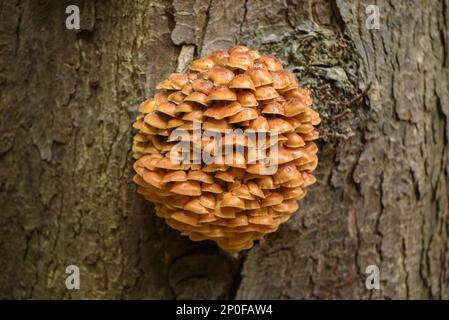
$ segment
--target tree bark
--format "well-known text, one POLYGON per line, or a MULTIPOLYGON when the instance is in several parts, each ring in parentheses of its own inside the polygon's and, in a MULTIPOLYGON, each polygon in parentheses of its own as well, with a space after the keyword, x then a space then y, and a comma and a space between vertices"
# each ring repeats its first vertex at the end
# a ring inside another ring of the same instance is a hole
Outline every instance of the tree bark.
POLYGON ((334 298, 431 299, 449 298, 449 146, 449 1, 375 1, 380 10, 380 30, 366 28, 368 0, 244 0, 184 0, 62 1, 4 0, 0 5, 0 264, 0 298, 165 298, 240 298, 293 299, 334 298), (137 194, 131 179, 133 175, 131 154, 132 125, 139 102, 152 95, 155 84, 174 71, 183 71, 194 57, 239 43, 279 56, 303 85, 313 90, 315 108, 322 117, 317 183, 311 189, 292 219, 249 251, 235 255, 223 254, 210 242, 194 243, 173 231, 154 215, 152 206, 137 194), (65 7, 76 3, 81 10, 81 30, 67 30, 65 7), (81 290, 68 290, 65 285, 66 267, 73 264, 80 267, 81 290), (369 290, 364 286, 368 264, 380 267, 380 290, 369 290))

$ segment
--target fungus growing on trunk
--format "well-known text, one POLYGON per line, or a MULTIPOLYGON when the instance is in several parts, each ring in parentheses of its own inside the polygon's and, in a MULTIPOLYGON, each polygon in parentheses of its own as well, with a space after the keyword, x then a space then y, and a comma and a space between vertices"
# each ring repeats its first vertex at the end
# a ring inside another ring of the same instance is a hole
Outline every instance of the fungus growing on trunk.
POLYGON ((294 75, 283 69, 282 63, 275 57, 262 55, 257 51, 239 45, 224 51, 217 51, 192 62, 188 74, 173 74, 155 87, 161 91, 152 98, 142 103, 134 126, 138 131, 133 140, 133 155, 137 160, 134 165, 136 173, 134 181, 138 186, 138 191, 148 200, 154 203, 157 215, 165 219, 168 225, 195 241, 211 239, 226 251, 235 252, 251 248, 254 242, 268 233, 273 232, 295 212, 299 209, 298 201, 305 196, 307 187, 317 181, 312 174, 318 162, 315 142, 319 135, 314 126, 320 123, 319 114, 311 108, 312 100, 307 89, 299 88, 294 75), (265 134, 264 140, 255 140, 249 138, 250 133, 265 134), (207 151, 214 160, 207 163, 201 156, 207 151), (182 156, 173 151, 182 143, 184 147, 182 156), (195 151, 199 151, 200 159, 192 157, 195 151), (194 133, 199 124, 200 135, 194 133), (214 134, 200 136, 206 132, 214 134))

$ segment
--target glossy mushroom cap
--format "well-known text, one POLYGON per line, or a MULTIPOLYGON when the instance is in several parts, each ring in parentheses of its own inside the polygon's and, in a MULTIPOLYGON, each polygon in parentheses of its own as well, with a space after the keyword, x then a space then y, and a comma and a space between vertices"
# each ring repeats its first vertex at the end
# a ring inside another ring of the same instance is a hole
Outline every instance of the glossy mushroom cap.
POLYGON ((215 51, 192 62, 186 74, 174 73, 155 86, 158 91, 155 96, 142 102, 139 107, 139 113, 133 126, 137 130, 132 143, 132 154, 137 160, 133 166, 136 173, 132 180, 138 187, 136 191, 154 204, 156 215, 165 220, 168 225, 195 241, 210 239, 225 251, 236 252, 250 248, 267 233, 273 232, 293 214, 299 210, 298 200, 305 198, 309 186, 317 181, 313 174, 318 164, 317 147, 314 142, 320 135, 314 127, 320 123, 320 116, 312 107, 311 91, 300 87, 294 75, 283 68, 281 61, 275 57, 262 54, 243 45, 237 45, 225 50, 215 51), (201 133, 209 136, 197 135, 194 129, 201 123, 201 133), (187 145, 187 150, 177 150, 178 142, 187 145), (202 153, 210 153, 210 159, 201 158, 202 153), (262 140, 257 140, 259 134, 266 134, 262 140), (199 151, 200 159, 193 158, 199 151))
POLYGON ((193 79, 191 86, 192 86, 192 90, 198 92, 208 95, 213 89, 214 85, 210 80, 202 79, 195 79, 194 81, 193 79))
POLYGON ((248 74, 251 78, 256 88, 257 87, 258 87, 271 84, 273 83, 273 77, 269 71, 265 69, 261 68, 254 67, 247 71, 248 74))
POLYGON ((238 74, 233 78, 229 84, 229 88, 234 89, 244 89, 255 90, 255 87, 253 82, 251 78, 248 74, 238 74))
POLYGON ((219 86, 214 89, 209 93, 208 98, 208 102, 215 101, 233 101, 237 100, 237 98, 236 93, 229 88, 225 86, 219 86))
POLYGON ((210 80, 217 86, 228 85, 234 77, 234 73, 230 70, 225 68, 219 67, 214 67, 210 69, 209 69, 206 75, 206 78, 210 80))
POLYGON ((253 66, 254 61, 253 57, 249 51, 245 51, 241 52, 234 52, 229 56, 228 61, 226 65, 229 67, 234 68, 238 68, 243 70, 247 70, 253 66))
POLYGON ((240 104, 245 107, 257 107, 259 103, 258 102, 255 95, 252 91, 248 90, 244 90, 237 93, 237 99, 240 104))

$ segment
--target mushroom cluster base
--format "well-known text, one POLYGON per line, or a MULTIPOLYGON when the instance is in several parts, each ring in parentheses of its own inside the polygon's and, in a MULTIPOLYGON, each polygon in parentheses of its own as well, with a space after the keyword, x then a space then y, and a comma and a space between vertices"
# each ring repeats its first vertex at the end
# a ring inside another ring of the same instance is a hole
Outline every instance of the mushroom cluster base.
POLYGON ((244 46, 234 46, 225 51, 217 51, 192 62, 188 74, 173 74, 156 86, 159 91, 153 98, 142 103, 134 126, 138 131, 133 140, 133 154, 136 159, 134 181, 138 186, 138 192, 154 204, 158 216, 164 218, 167 224, 195 241, 210 239, 214 241, 225 251, 235 252, 251 248, 256 240, 274 231, 294 213, 299 209, 298 200, 304 197, 308 186, 317 181, 312 174, 318 163, 317 148, 314 142, 319 135, 314 126, 320 124, 320 116, 311 107, 313 101, 307 89, 299 88, 294 75, 283 69, 282 63, 275 57, 263 55, 244 46), (223 156, 215 159, 212 164, 173 157, 173 151, 180 141, 187 142, 191 152, 210 150, 212 155, 217 155, 217 144, 222 148, 223 156), (224 136, 236 130, 245 133, 266 132, 268 138, 254 142, 245 135, 235 135, 230 139, 224 136), (222 140, 194 134, 194 129, 199 123, 203 132, 207 131, 215 133, 222 140), (232 157, 226 157, 225 149, 230 146, 233 153, 232 157), (173 130, 185 132, 183 136, 173 137, 173 130), (276 171, 266 169, 276 164, 276 171))

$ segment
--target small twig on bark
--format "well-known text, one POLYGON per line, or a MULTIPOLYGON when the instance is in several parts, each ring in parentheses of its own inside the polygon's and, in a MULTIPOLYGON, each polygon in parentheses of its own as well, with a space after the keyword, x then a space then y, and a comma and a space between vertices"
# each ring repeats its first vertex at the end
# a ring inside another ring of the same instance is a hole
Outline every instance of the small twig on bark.
POLYGON ((371 86, 372 82, 369 82, 365 89, 360 93, 358 94, 345 105, 347 106, 352 105, 354 103, 359 100, 360 100, 366 96, 371 86))

